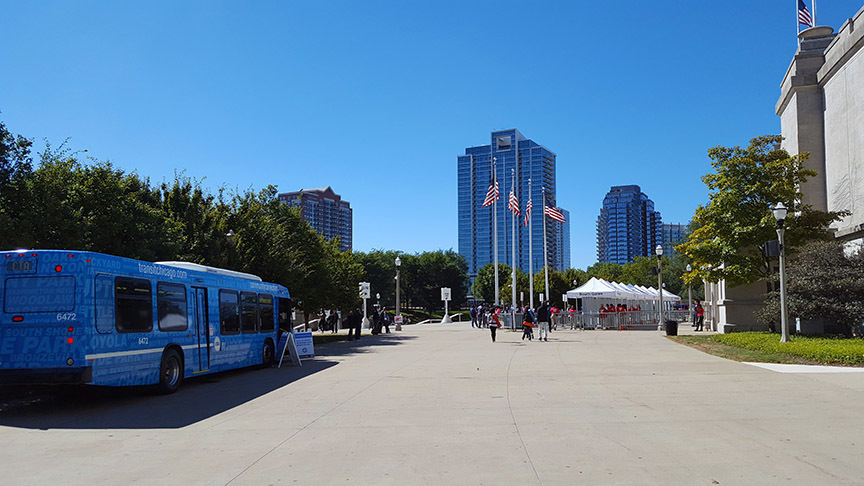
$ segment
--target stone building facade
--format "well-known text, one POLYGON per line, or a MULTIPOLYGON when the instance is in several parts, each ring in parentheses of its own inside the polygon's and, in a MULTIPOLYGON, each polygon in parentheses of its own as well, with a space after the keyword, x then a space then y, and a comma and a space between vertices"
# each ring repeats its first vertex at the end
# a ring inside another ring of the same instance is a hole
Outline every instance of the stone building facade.
MULTIPOLYGON (((810 153, 805 165, 819 174, 801 186, 804 202, 819 210, 834 211, 847 210, 851 215, 831 226, 836 238, 847 243, 851 247, 861 247, 864 240, 864 8, 862 8, 835 33, 831 27, 817 26, 801 32, 799 47, 781 83, 781 94, 775 108, 781 121, 782 145, 790 154, 810 153)), ((754 314, 763 304, 767 288, 764 281, 752 285, 726 288, 723 281, 717 284, 706 284, 706 300, 711 321, 715 329, 722 332, 734 324, 739 331, 756 328, 754 314)))

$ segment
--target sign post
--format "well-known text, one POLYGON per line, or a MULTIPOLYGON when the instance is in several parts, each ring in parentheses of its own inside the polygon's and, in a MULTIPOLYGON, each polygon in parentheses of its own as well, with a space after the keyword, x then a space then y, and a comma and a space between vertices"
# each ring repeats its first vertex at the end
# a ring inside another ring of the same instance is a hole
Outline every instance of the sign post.
POLYGON ((444 323, 451 323, 453 322, 449 315, 449 308, 448 304, 451 297, 451 289, 446 287, 441 289, 441 298, 443 302, 444 300, 445 306, 445 312, 443 318, 441 322, 444 323))
POLYGON ((367 316, 367 301, 371 296, 371 286, 369 282, 359 282, 359 292, 360 296, 363 300, 363 318, 362 327, 369 328, 369 320, 367 316))

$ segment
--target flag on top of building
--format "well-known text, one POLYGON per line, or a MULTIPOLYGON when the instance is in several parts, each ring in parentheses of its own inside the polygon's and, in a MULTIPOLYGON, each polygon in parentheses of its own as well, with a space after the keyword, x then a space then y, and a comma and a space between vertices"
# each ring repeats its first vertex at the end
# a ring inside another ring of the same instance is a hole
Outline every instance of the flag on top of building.
POLYGON ((803 0, 798 0, 798 10, 797 8, 798 16, 798 23, 807 27, 813 27, 813 20, 809 11, 803 0))
POLYGON ((497 180, 491 184, 484 201, 481 207, 485 207, 491 205, 499 199, 498 185, 497 180))
POLYGON ((545 214, 554 220, 562 223, 566 223, 566 219, 563 214, 556 208, 552 208, 545 205, 545 214))
POLYGON ((519 207, 518 200, 513 190, 511 188, 509 199, 508 207, 513 213, 518 214, 522 214, 519 207))

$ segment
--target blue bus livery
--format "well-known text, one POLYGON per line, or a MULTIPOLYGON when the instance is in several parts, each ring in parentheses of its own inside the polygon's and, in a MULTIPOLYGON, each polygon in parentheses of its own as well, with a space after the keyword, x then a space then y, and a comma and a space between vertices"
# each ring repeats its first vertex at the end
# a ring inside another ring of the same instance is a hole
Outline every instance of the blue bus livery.
POLYGON ((110 386, 155 385, 164 393, 176 392, 184 378, 254 365, 270 365, 273 361, 280 328, 289 329, 290 298, 288 290, 280 285, 265 282, 253 275, 183 262, 146 262, 92 252, 53 250, 19 250, 0 253, 0 383, 85 383, 110 386))

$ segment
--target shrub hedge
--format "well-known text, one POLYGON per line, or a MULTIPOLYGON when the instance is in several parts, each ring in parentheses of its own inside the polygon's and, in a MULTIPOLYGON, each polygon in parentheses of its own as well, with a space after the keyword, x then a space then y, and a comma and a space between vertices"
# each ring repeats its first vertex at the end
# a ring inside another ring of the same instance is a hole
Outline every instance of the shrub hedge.
POLYGON ((712 336, 713 341, 737 347, 771 353, 791 355, 829 365, 864 366, 864 339, 856 338, 791 336, 791 343, 780 343, 780 334, 772 333, 742 332, 738 333, 720 334, 712 336))

